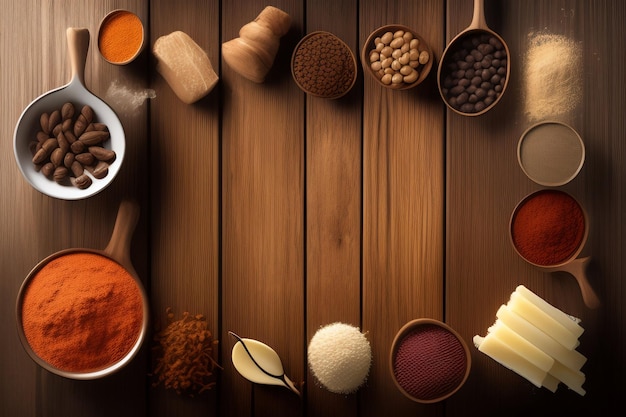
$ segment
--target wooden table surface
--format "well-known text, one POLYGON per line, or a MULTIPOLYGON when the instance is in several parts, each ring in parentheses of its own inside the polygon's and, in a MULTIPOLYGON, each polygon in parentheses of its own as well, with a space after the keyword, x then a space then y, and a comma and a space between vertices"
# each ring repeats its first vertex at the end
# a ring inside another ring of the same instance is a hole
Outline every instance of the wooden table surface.
POLYGON ((438 61, 448 41, 471 23, 472 1, 278 0, 272 4, 287 12, 294 20, 265 83, 255 84, 237 74, 221 59, 220 45, 231 39, 268 4, 258 0, 196 0, 2 1, 0 38, 1 94, 0 186, 4 196, 1 201, 0 312, 0 416, 321 416, 612 415, 607 410, 623 409, 621 400, 626 383, 626 293, 625 276, 626 198, 626 70, 622 47, 626 38, 626 3, 619 0, 485 0, 486 23, 506 40, 512 54, 509 89, 495 108, 480 117, 463 117, 446 109, 437 91, 435 68, 421 86, 407 91, 386 91, 361 72, 350 94, 336 101, 305 96, 292 80, 289 64, 294 46, 309 31, 327 30, 342 38, 357 55, 369 32, 382 24, 401 23, 416 29, 431 45, 438 61), (121 201, 130 198, 139 201, 142 214, 132 242, 131 258, 148 291, 153 322, 164 321, 165 308, 205 315, 218 343, 217 387, 194 399, 150 385, 151 340, 127 368, 102 380, 78 381, 58 377, 36 366, 21 346, 15 326, 15 299, 22 281, 34 265, 49 254, 68 247, 105 248, 121 201), (570 70, 581 72, 581 105, 555 118, 571 124, 585 141, 586 159, 581 173, 564 188, 578 198, 588 213, 591 226, 584 254, 593 257, 587 273, 603 304, 595 311, 585 307, 575 280, 566 273, 543 273, 521 260, 509 243, 508 220, 518 200, 539 187, 525 176, 516 161, 517 139, 531 123, 522 109, 524 58, 531 34, 543 31, 568 37, 580 45, 583 65, 570 70), (65 31, 70 26, 90 29, 92 44, 87 60, 86 84, 118 112, 127 136, 127 152, 122 169, 110 188, 87 200, 63 201, 43 196, 23 179, 13 156, 13 130, 22 110, 37 96, 70 80, 65 31), (473 348, 472 336, 486 333, 499 307, 521 283, 560 309, 583 320, 579 351, 589 358, 584 367, 586 396, 580 396, 562 385, 555 394, 538 388, 473 348), (405 399, 393 385, 387 364, 391 341, 402 324, 419 317, 444 320, 470 344, 473 368, 462 390, 440 404, 418 404, 405 399), (372 346, 373 360, 368 381, 355 395, 332 394, 317 384, 307 365, 307 344, 320 326, 340 321, 362 328, 372 346), (216 89, 192 106, 180 102, 156 70, 150 47, 157 38, 178 29, 186 32, 206 51, 220 77, 216 89), (136 12, 148 28, 149 45, 137 61, 122 68, 105 63, 93 45, 100 18, 117 7, 136 12), (302 400, 284 388, 253 385, 238 374, 231 363, 228 331, 265 342, 277 351, 290 378, 303 386, 302 400), (136 104, 150 88, 157 97, 136 104))

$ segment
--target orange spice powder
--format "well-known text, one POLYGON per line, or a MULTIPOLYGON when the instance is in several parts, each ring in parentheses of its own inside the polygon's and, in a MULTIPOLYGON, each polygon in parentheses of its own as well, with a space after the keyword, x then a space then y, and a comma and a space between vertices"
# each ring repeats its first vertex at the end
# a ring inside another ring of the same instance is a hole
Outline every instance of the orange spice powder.
POLYGON ((125 63, 135 56, 142 45, 143 39, 143 27, 139 18, 134 14, 130 12, 121 10, 113 13, 103 21, 102 25, 99 32, 98 46, 101 54, 107 60, 114 63, 125 63))
POLYGON ((63 255, 53 259, 42 267, 31 279, 25 291, 21 311, 23 330, 30 347, 43 360, 61 370, 72 372, 89 372, 104 369, 124 358, 133 347, 140 334, 143 321, 143 303, 140 289, 133 277, 120 265, 107 257, 88 252, 77 252, 63 255))

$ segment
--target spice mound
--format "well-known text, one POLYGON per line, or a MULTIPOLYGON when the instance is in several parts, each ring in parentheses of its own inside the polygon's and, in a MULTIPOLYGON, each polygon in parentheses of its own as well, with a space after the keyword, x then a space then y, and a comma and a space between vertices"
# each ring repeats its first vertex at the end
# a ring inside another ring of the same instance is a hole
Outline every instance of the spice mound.
POLYGON ((508 58, 505 46, 496 36, 485 33, 469 33, 454 43, 442 63, 440 78, 441 78, 441 92, 447 104, 455 110, 465 113, 476 113, 481 112, 493 105, 504 91, 508 69, 508 58))
POLYGON ((451 332, 440 326, 433 324, 422 324, 406 334, 398 341, 397 348, 392 366, 394 376, 398 384, 403 390, 417 401, 426 402, 434 402, 451 395, 464 381, 468 364, 465 348, 458 338, 451 332))
POLYGON ((163 385, 166 389, 171 389, 180 394, 184 392, 191 396, 201 393, 212 388, 215 384, 213 377, 213 371, 215 367, 219 367, 213 358, 213 346, 217 344, 217 340, 212 340, 212 334, 207 328, 207 323, 204 315, 191 315, 184 311, 182 318, 175 320, 173 311, 169 308, 166 310, 168 325, 154 335, 155 345, 153 349, 155 354, 155 359, 153 375, 155 379, 153 386, 163 385))
POLYGON ((292 58, 292 74, 297 85, 305 92, 314 96, 333 99, 343 96, 352 88, 356 79, 356 60, 349 47, 340 39, 331 33, 319 31, 305 36, 295 48, 292 58))
POLYGON ((21 310, 21 319, 25 337, 35 354, 52 366, 65 372, 84 373, 105 369, 125 358, 135 345, 141 333, 143 320, 143 302, 141 292, 133 277, 120 265, 106 257, 94 253, 78 252, 60 256, 45 264, 31 279, 24 293, 21 310))
POLYGON ((585 234, 585 216, 582 208, 576 200, 567 193, 556 190, 542 190, 532 195, 520 204, 513 216, 511 226, 511 233, 514 246, 522 257, 531 263, 542 266, 551 266, 560 264, 571 258, 582 244, 585 234))
POLYGON ((101 24, 98 35, 98 47, 100 52, 104 59, 113 64, 126 64, 132 61, 141 51, 144 41, 144 32, 142 23, 138 16, 131 12, 124 10, 116 10, 106 15, 101 24))

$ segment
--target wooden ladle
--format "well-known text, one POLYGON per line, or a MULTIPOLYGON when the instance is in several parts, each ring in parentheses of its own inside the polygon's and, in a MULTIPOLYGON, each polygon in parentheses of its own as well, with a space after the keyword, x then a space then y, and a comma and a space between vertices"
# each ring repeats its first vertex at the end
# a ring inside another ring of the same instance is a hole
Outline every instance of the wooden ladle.
POLYGON ((499 101, 504 93, 508 84, 510 72, 510 52, 507 44, 499 35, 488 27, 484 13, 484 0, 474 0, 473 18, 469 26, 452 39, 446 48, 439 63, 437 77, 438 85, 440 94, 447 106, 456 113, 466 116, 477 116, 485 113, 495 106, 499 101), (503 45, 506 52, 507 65, 506 66, 506 72, 504 84, 502 89, 493 102, 480 111, 474 112, 464 112, 454 107, 449 103, 449 99, 443 90, 443 81, 449 73, 448 65, 452 56, 457 50, 461 49, 461 45, 469 35, 476 35, 484 34, 495 37, 503 45))
POLYGON ((130 201, 123 201, 120 206, 116 220, 110 240, 104 250, 100 250, 84 248, 72 248, 59 251, 40 261, 30 272, 25 279, 18 293, 16 306, 16 310, 18 334, 24 348, 31 358, 44 369, 61 376, 72 379, 81 380, 97 379, 111 374, 121 369, 133 359, 138 352, 147 334, 149 318, 149 305, 147 295, 140 279, 132 264, 130 256, 130 246, 133 232, 139 217, 139 207, 137 203, 130 201), (23 327, 23 314, 24 298, 28 287, 33 281, 39 271, 52 261, 65 256, 85 252, 105 257, 119 264, 135 282, 141 295, 143 313, 141 327, 131 349, 118 361, 102 369, 89 370, 82 372, 77 372, 60 369, 50 364, 37 355, 30 346, 23 327))
POLYGON ((520 257, 527 262, 545 272, 566 272, 572 275, 577 281, 580 288, 583 300, 586 306, 591 309, 598 308, 601 302, 589 282, 586 275, 586 269, 591 257, 586 257, 578 258, 586 242, 589 230, 589 223, 587 214, 583 207, 579 205, 584 217, 584 234, 577 248, 568 258, 553 265, 544 265, 535 263, 528 259, 518 250, 513 237, 513 225, 515 221, 515 217, 519 210, 527 201, 535 196, 539 193, 545 192, 545 190, 539 190, 529 195, 519 202, 517 206, 514 210, 510 220, 509 231, 510 239, 513 247, 520 257))

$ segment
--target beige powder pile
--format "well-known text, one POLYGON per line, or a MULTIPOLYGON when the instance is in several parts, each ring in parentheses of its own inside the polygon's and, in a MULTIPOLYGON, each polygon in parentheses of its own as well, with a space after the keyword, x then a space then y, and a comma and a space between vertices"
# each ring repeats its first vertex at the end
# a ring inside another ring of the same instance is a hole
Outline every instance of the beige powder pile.
POLYGON ((582 49, 580 44, 565 36, 552 34, 541 33, 539 34, 531 34, 529 38, 529 47, 525 56, 524 79, 524 90, 525 112, 530 121, 561 116, 573 110, 580 102, 582 98, 582 49))

